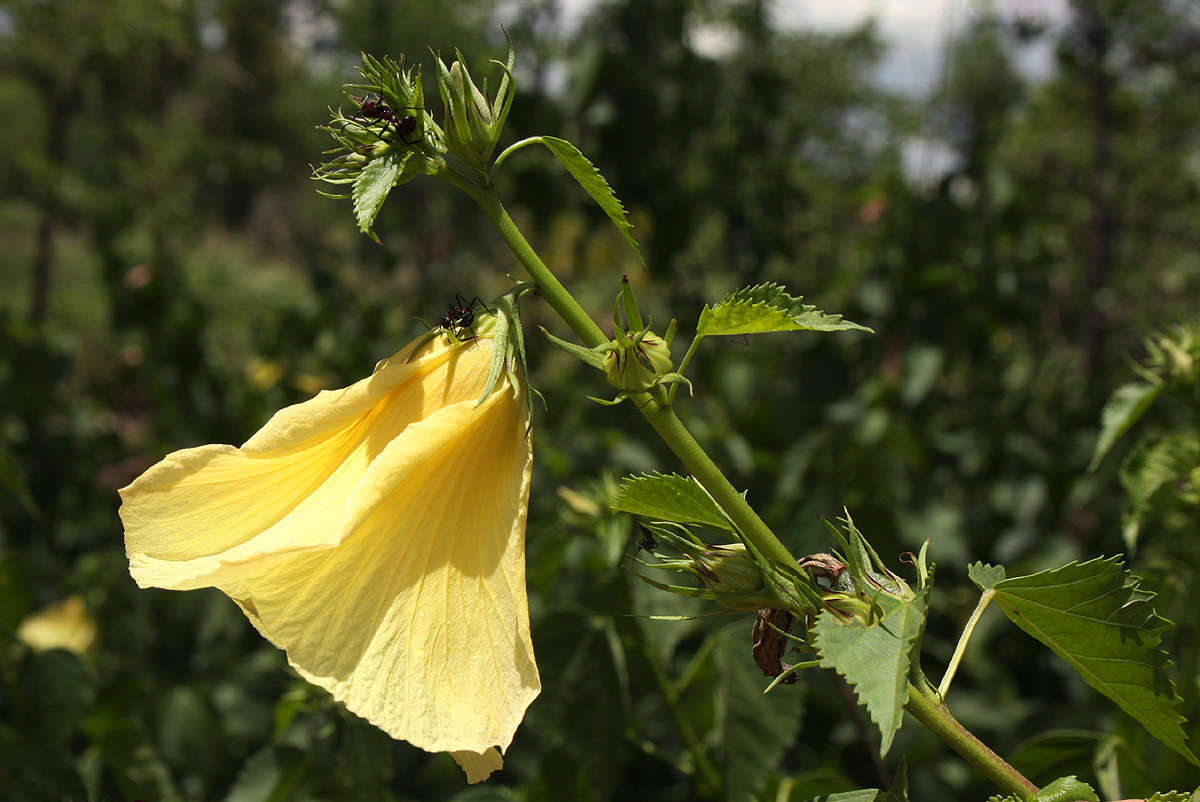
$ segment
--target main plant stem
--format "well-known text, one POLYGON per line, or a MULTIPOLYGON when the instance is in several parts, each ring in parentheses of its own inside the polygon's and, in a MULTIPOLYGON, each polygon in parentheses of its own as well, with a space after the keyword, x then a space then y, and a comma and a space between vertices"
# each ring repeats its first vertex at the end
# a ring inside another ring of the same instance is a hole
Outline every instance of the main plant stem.
MULTIPOLYGON (((957 721, 943 703, 937 699, 936 694, 930 686, 923 691, 910 681, 905 709, 955 751, 967 762, 986 776, 1004 791, 1022 798, 1038 792, 1039 788, 993 751, 957 721)), ((928 682, 920 682, 924 686, 928 686, 928 682)))
MULTIPOLYGON (((661 394, 641 393, 630 399, 650 425, 680 460, 685 468, 708 492, 750 542, 767 558, 789 566, 795 565, 795 559, 719 469, 687 429, 661 394)), ((476 200, 538 287, 543 297, 589 348, 604 344, 610 340, 538 256, 504 208, 492 188, 454 181, 476 200)), ((953 717, 927 682, 921 681, 923 691, 910 682, 905 707, 910 713, 967 761, 1007 792, 1023 797, 1038 791, 1037 787, 967 730, 953 717)))
MULTIPOLYGON (((648 393, 636 395, 631 399, 650 425, 680 460, 686 469, 708 492, 750 542, 767 558, 786 565, 795 565, 795 559, 719 469, 675 414, 673 409, 648 393)), ((545 299, 589 348, 606 343, 610 340, 543 262, 526 240, 491 188, 476 188, 472 194, 536 284, 545 299)))

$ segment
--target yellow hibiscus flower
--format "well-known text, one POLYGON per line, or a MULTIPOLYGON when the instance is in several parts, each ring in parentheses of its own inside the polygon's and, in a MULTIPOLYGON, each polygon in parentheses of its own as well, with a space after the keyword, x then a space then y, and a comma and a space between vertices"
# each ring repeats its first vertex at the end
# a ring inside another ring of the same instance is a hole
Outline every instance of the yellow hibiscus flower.
POLYGON ((531 643, 525 583, 524 538, 533 453, 523 387, 514 387, 511 373, 489 383, 495 339, 482 333, 462 343, 443 335, 410 346, 377 365, 371 377, 279 411, 241 447, 209 445, 173 452, 119 492, 130 571, 139 586, 184 590, 212 586, 232 597, 263 636, 285 651, 294 670, 391 735, 431 752, 450 751, 474 783, 501 767, 501 756, 540 686, 531 643))

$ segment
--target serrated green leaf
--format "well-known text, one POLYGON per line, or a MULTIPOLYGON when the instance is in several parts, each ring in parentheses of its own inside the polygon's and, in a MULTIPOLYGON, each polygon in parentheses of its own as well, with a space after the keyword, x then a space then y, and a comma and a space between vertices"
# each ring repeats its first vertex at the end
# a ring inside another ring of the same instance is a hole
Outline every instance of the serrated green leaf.
MULTIPOLYGON (((1129 497, 1128 509, 1123 517, 1123 538, 1129 549, 1136 548, 1142 524, 1154 507, 1153 501, 1163 488, 1172 488, 1178 491, 1193 485, 1188 478, 1200 463, 1200 441, 1193 432, 1183 432, 1169 435, 1160 439, 1141 443, 1126 459, 1120 468, 1120 480, 1129 497)), ((1176 491, 1175 499, 1181 495, 1176 491)))
POLYGON ((1120 556, 1075 563, 1029 576, 1010 578, 996 584, 994 601, 1016 625, 1047 646, 1072 666, 1088 684, 1111 700, 1141 723, 1152 735, 1194 763, 1200 764, 1187 746, 1176 706, 1178 700, 1166 671, 1170 663, 1160 646, 1161 634, 1171 624, 1157 615, 1150 603, 1154 595, 1139 589, 1137 580, 1123 572, 1120 556))
POLYGON ((1031 780, 1038 782, 1050 777, 1062 776, 1073 773, 1088 773, 1092 771, 1093 759, 1098 745, 1104 737, 1102 733, 1084 730, 1059 729, 1040 733, 1021 744, 1009 759, 1012 765, 1031 780))
POLYGON ((697 328, 697 336, 750 334, 783 331, 811 331, 872 330, 859 324, 844 320, 841 315, 828 315, 812 306, 801 303, 802 298, 789 296, 784 287, 773 282, 740 289, 733 292, 711 307, 707 305, 702 310, 697 328))
POLYGON ((1094 470, 1119 438, 1143 415, 1162 391, 1165 385, 1140 382, 1123 385, 1110 396, 1103 410, 1101 417, 1101 429, 1088 471, 1094 470))
MULTIPOLYGON (((1170 791, 1164 792, 1156 792, 1145 799, 1145 802, 1188 802, 1193 799, 1193 795, 1186 792, 1170 791)), ((1197 789, 1196 795, 1200 797, 1200 789, 1197 789)))
POLYGON ((876 600, 884 612, 880 620, 868 627, 856 619, 845 621, 827 610, 820 614, 814 627, 816 647, 824 667, 833 668, 853 686, 860 704, 864 705, 881 732, 881 754, 886 754, 902 721, 903 707, 907 697, 907 673, 924 626, 929 584, 912 599, 906 602, 881 592, 876 600))
POLYGON ((644 262, 639 246, 632 234, 632 226, 628 221, 624 207, 616 197, 610 186, 594 165, 570 142, 550 136, 541 136, 540 140, 551 152, 608 216, 637 255, 640 261, 644 262))
POLYGON ((1068 776, 1056 779, 1029 798, 1029 802, 1099 802, 1099 798, 1092 787, 1073 776, 1068 776))
POLYGON ((763 695, 762 690, 766 681, 748 654, 749 631, 745 623, 722 628, 714 637, 713 662, 716 672, 714 733, 718 740, 714 757, 723 779, 723 797, 730 799, 756 798, 799 731, 803 717, 802 696, 798 693, 763 695))
POLYGON ((1005 579, 1006 572, 1003 566, 994 566, 980 562, 976 562, 968 566, 968 575, 971 581, 984 591, 991 589, 998 583, 1005 579))
POLYGON ((1154 441, 1137 450, 1123 466, 1121 472, 1121 481, 1130 497, 1131 506, 1137 510, 1147 505, 1155 494, 1162 488, 1189 474, 1200 462, 1200 442, 1193 433, 1177 433, 1154 441))
POLYGON ((613 509, 658 520, 700 524, 730 532, 734 531, 734 527, 707 493, 691 478, 675 475, 654 474, 628 477, 624 478, 611 505, 613 509))
POLYGON ((392 187, 396 184, 405 163, 412 152, 406 152, 402 154, 390 154, 374 159, 366 165, 354 183, 353 195, 354 209, 360 231, 378 240, 373 233, 373 224, 392 187))

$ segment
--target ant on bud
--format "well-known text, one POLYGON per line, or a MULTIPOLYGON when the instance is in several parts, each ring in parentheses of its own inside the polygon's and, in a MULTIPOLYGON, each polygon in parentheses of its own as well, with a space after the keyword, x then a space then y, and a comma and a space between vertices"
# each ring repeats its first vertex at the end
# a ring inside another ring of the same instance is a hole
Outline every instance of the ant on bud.
MULTIPOLYGON (((367 129, 376 122, 383 121, 383 128, 375 134, 382 139, 392 125, 402 144, 409 145, 416 144, 417 140, 409 141, 409 137, 417 132, 418 120, 416 116, 408 114, 397 115, 395 111, 380 97, 373 98, 365 97, 357 101, 359 105, 359 111, 349 118, 366 122, 367 129)), ((418 107, 403 107, 413 109, 418 107)))
POLYGON ((473 339, 475 335, 471 328, 475 320, 474 310, 477 306, 491 312, 478 296, 469 301, 456 293, 454 302, 443 316, 440 322, 441 327, 450 332, 459 339, 473 339), (470 336, 462 336, 464 330, 470 332, 470 336))

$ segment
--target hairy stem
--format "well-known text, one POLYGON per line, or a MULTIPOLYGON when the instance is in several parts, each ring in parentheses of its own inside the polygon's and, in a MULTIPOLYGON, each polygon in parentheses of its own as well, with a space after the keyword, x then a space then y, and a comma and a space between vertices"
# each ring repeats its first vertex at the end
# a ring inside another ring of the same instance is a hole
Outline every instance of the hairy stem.
POLYGON ((1038 792, 1039 788, 983 743, 957 721, 943 703, 939 701, 931 687, 920 690, 911 681, 908 686, 908 696, 905 709, 963 758, 967 762, 986 776, 1005 792, 1024 798, 1038 792))

